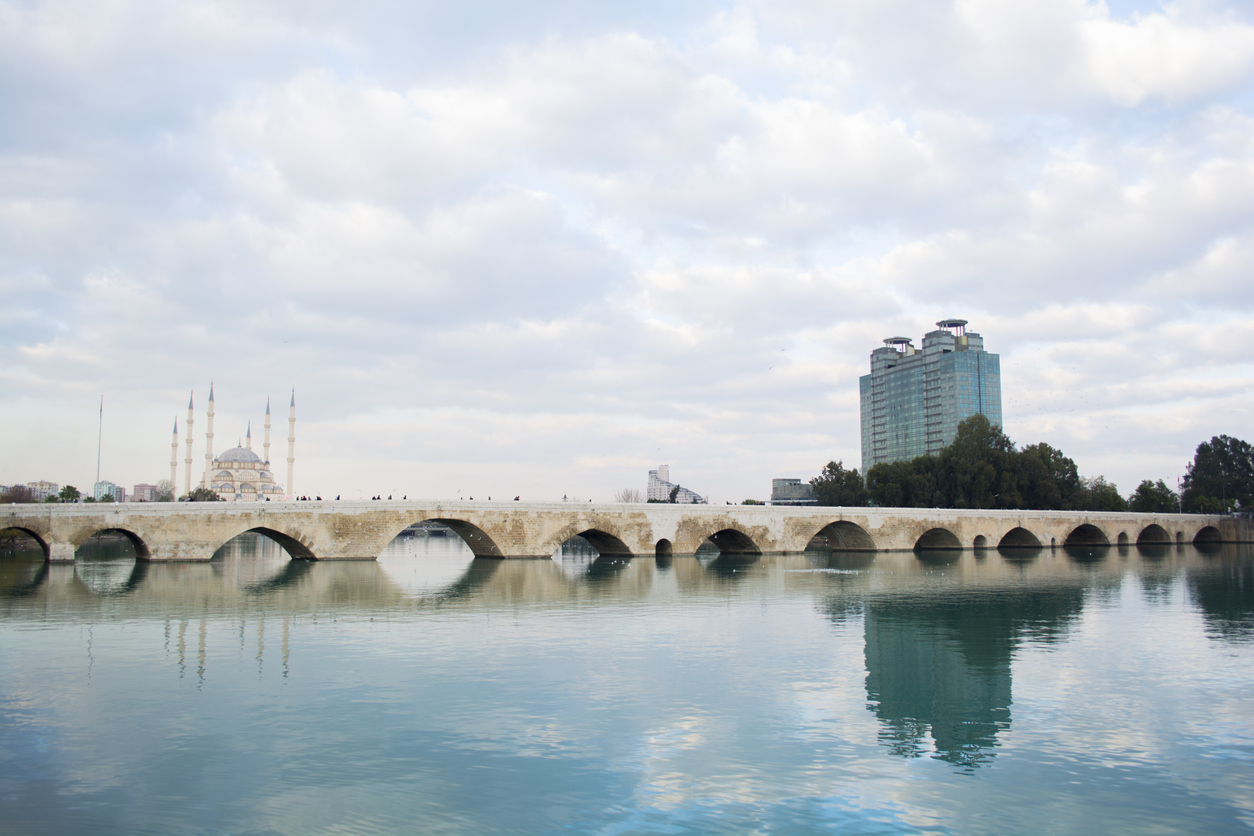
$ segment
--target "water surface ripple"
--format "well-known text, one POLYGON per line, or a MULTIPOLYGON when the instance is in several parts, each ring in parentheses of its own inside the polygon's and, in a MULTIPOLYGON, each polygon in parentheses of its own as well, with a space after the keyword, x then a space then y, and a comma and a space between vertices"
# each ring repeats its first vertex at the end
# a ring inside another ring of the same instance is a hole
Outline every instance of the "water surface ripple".
POLYGON ((399 537, 377 562, 298 562, 264 539, 248 535, 207 564, 146 564, 103 546, 67 566, 11 554, 0 561, 0 833, 312 834, 317 833, 1247 833, 1254 828, 1254 556, 1248 546, 1143 550, 766 555, 756 558, 709 555, 622 559, 570 547, 550 561, 476 560, 457 537, 399 537))

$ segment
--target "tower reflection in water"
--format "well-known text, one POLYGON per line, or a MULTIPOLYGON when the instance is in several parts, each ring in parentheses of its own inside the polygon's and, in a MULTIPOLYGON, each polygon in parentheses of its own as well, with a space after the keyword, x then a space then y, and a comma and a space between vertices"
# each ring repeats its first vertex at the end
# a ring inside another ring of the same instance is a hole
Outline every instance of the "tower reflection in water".
MULTIPOLYGON (((1085 595, 1081 584, 1047 585, 1036 579, 1034 587, 1000 586, 973 588, 969 586, 917 587, 890 595, 870 596, 861 604, 865 633, 866 689, 870 709, 881 722, 880 741, 895 755, 913 759, 927 754, 970 770, 992 761, 1000 732, 1010 729, 1012 697, 1011 661, 1016 648, 1026 639, 1042 644, 1058 640, 1082 611, 1085 595)), ((941 556, 930 556, 931 565, 942 565, 941 556)))

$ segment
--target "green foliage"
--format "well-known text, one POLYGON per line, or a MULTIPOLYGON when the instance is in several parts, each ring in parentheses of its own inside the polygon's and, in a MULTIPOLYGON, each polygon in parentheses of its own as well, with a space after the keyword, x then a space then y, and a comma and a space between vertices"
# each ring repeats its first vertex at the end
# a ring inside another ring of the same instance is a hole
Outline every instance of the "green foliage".
POLYGON ((96 501, 100 503, 112 503, 116 501, 115 497, 110 493, 105 493, 96 501))
POLYGON ((1017 476, 1017 452, 1013 443, 998 426, 992 425, 984 415, 978 414, 958 424, 954 441, 940 452, 938 458, 938 485, 948 497, 950 507, 979 509, 998 508, 1018 508, 1022 503, 1017 476))
POLYGON ((680 486, 676 485, 670 492, 669 497, 669 503, 674 504, 677 502, 677 497, 680 490, 680 486))
POLYGON ((765 503, 761 501, 753 499, 746 499, 742 501, 741 505, 764 505, 765 503))
POLYGON ((1075 462, 1048 444, 1041 443, 1018 449, 999 427, 990 423, 985 415, 977 414, 959 423, 954 441, 936 456, 925 455, 915 459, 873 466, 867 473, 867 487, 872 503, 886 507, 923 507, 987 509, 1082 510, 1124 510, 1127 504, 1115 487, 1101 478, 1081 480, 1075 462))
POLYGON ((1099 476, 1092 479, 1083 480, 1078 506, 1074 510, 1104 511, 1121 512, 1127 510, 1127 503, 1119 493, 1116 486, 1105 481, 1103 476, 1099 476))
POLYGON ((842 462, 828 462, 820 476, 811 479, 810 483, 815 492, 817 504, 821 506, 834 506, 859 507, 868 505, 869 494, 857 469, 844 470, 842 462))
POLYGON ((1140 513, 1175 513, 1179 511, 1178 499, 1176 494, 1160 479, 1155 483, 1145 479, 1128 499, 1128 510, 1140 513))
POLYGON ((76 502, 82 497, 81 492, 74 486, 67 484, 60 489, 59 496, 60 500, 64 502, 76 502))
POLYGON ((1248 442, 1225 435, 1220 435, 1198 445, 1193 463, 1188 465, 1182 486, 1182 499, 1184 510, 1190 513, 1214 513, 1239 507, 1249 507, 1254 498, 1254 451, 1248 442))
POLYGON ((48 494, 43 501, 45 503, 59 503, 62 501, 57 494, 48 494))
POLYGON ((196 502, 211 502, 224 501, 218 496, 216 492, 202 486, 196 488, 182 498, 183 501, 196 502))

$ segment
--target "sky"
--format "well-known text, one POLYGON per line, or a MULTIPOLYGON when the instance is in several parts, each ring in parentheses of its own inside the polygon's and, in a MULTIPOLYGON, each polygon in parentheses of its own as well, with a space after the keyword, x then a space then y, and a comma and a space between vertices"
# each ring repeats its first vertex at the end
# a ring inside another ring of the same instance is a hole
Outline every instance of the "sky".
POLYGON ((658 466, 714 503, 768 497, 772 477, 812 478, 829 460, 860 468, 858 380, 886 336, 920 337, 942 318, 963 317, 1001 359, 1005 431, 1020 446, 1045 441, 1129 494, 1143 478, 1177 483, 1198 444, 1220 433, 1254 440, 1254 11, 1250 3, 1045 0, 773 0, 766 2, 267 2, 0 0, 0 484, 46 479, 83 488, 100 476, 126 486, 169 477, 171 431, 178 420, 181 490, 188 396, 195 398, 194 476, 203 473, 206 395, 215 386, 215 453, 238 443, 250 425, 258 452, 267 398, 274 414, 271 459, 285 460, 289 398, 297 403, 295 492, 312 495, 610 500, 658 466))

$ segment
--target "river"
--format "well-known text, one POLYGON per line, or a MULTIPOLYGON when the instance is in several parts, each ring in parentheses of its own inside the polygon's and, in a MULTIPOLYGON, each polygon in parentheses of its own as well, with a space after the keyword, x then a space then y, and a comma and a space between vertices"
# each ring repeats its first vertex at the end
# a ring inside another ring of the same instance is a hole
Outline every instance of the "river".
POLYGON ((208 564, 146 564, 106 543, 70 565, 48 565, 21 553, 0 559, 0 833, 316 834, 453 833, 1248 833, 1254 829, 1254 554, 1248 546, 1017 552, 854 553, 606 559, 573 545, 550 560, 476 560, 457 536, 401 536, 376 562, 292 562, 270 540, 240 537, 208 564))

